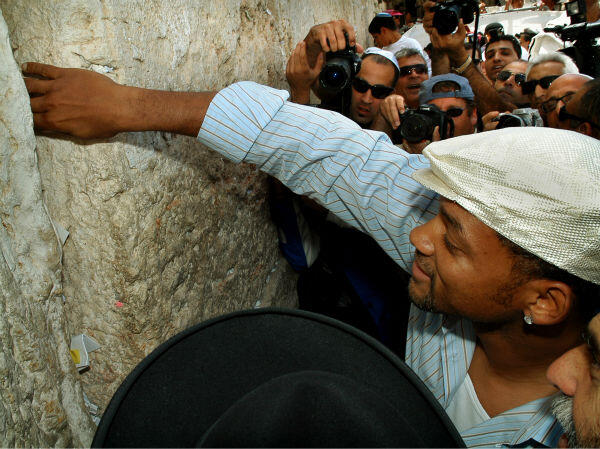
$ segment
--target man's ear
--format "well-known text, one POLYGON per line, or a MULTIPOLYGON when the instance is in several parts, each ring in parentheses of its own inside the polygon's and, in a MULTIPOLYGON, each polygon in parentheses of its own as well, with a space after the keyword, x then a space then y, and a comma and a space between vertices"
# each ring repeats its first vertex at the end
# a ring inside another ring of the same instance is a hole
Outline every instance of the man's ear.
POLYGON ((564 321, 572 311, 575 304, 575 295, 570 286, 562 282, 551 280, 537 279, 528 282, 525 291, 525 306, 523 310, 524 315, 529 315, 535 324, 542 325, 553 325, 558 324, 564 321))

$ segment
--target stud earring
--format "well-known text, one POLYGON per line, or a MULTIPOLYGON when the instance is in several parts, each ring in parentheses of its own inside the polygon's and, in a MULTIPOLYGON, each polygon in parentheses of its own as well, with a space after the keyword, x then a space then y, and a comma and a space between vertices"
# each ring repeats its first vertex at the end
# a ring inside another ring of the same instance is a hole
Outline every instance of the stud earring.
POLYGON ((531 315, 525 314, 523 318, 526 324, 529 325, 533 324, 533 319, 531 315))

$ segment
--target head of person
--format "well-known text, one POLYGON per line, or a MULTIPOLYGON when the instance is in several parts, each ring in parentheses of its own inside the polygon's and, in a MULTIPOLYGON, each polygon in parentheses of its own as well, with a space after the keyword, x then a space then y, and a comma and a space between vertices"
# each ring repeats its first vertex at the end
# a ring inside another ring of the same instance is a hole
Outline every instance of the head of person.
POLYGON ((444 111, 454 124, 454 136, 460 136, 474 133, 477 120, 477 113, 474 101, 474 95, 467 79, 463 77, 453 74, 444 74, 435 76, 422 82, 419 99, 421 105, 426 104, 431 104, 437 106, 440 110, 444 111))
POLYGON ((539 110, 547 126, 554 128, 570 129, 571 124, 570 120, 563 123, 559 122, 559 113, 561 108, 573 99, 574 95, 589 81, 593 78, 583 74, 565 74, 554 80, 547 91, 547 98, 539 106, 539 110))
POLYGON ((396 23, 391 14, 383 12, 385 13, 378 13, 369 25, 368 31, 373 38, 376 47, 382 48, 391 44, 398 40, 398 31, 396 23))
POLYGON ((350 108, 350 118, 362 126, 368 126, 373 120, 379 110, 380 102, 393 92, 399 75, 399 71, 396 59, 391 52, 379 49, 380 48, 370 47, 363 54, 360 70, 354 78, 352 82, 350 108))
POLYGON ((555 79, 564 74, 571 73, 579 73, 577 66, 569 57, 562 53, 558 52, 550 52, 552 53, 540 54, 529 61, 526 74, 527 80, 523 87, 523 93, 529 95, 531 106, 537 108, 547 97, 547 90, 555 79))
POLYGON ((443 197, 436 218, 412 230, 410 239, 416 250, 409 292, 413 303, 424 310, 466 317, 477 323, 485 323, 495 329, 503 328, 542 338, 569 342, 564 348, 574 347, 585 319, 590 316, 589 306, 600 299, 600 248, 597 243, 600 236, 600 190, 597 181, 600 169, 593 155, 598 152, 598 143, 590 137, 555 129, 527 127, 500 130, 454 138, 431 143, 422 153, 430 160, 430 168, 417 171, 412 177, 443 197))
POLYGON ((532 39, 537 33, 529 28, 526 28, 523 32, 518 35, 521 47, 528 49, 531 43, 532 39))
POLYGON ((494 87, 501 97, 506 100, 519 107, 529 107, 529 96, 522 93, 522 85, 526 79, 527 62, 522 60, 518 60, 507 64, 496 76, 494 87))
POLYGON ((565 98, 563 98, 563 103, 558 110, 557 117, 558 127, 575 131, 600 140, 600 79, 593 79, 582 85, 572 97, 571 100, 564 103, 565 98))
POLYGON ((600 447, 600 422, 598 418, 600 414, 600 376, 600 314, 596 314, 585 327, 583 333, 583 344, 567 352, 555 361, 547 370, 547 379, 561 390, 561 395, 553 400, 552 411, 563 428, 569 447, 600 447))
POLYGON ((500 35, 489 40, 484 53, 485 59, 485 66, 486 76, 493 82, 494 82, 498 73, 509 63, 520 59, 522 54, 522 49, 517 39, 511 35, 500 35))
POLYGON ((488 42, 492 39, 504 34, 504 29, 502 24, 497 22, 493 22, 486 25, 484 32, 484 34, 488 42))
POLYGON ((404 48, 395 53, 399 68, 399 77, 396 86, 395 92, 403 97, 409 108, 416 108, 419 106, 419 95, 421 83, 429 78, 427 65, 420 51, 413 48, 404 48))

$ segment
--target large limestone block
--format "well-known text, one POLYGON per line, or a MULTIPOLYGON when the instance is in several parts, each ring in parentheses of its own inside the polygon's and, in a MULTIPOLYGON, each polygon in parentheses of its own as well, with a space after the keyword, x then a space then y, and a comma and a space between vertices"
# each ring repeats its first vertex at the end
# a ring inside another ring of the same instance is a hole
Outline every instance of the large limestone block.
POLYGON ((222 313, 263 305, 295 306, 295 276, 278 251, 276 233, 269 219, 264 176, 251 166, 233 165, 203 148, 193 139, 162 133, 122 134, 106 142, 82 142, 62 137, 33 136, 26 95, 14 62, 36 61, 99 71, 122 83, 167 90, 213 90, 245 78, 285 89, 285 63, 291 50, 313 24, 344 17, 357 27, 359 43, 367 43, 367 25, 375 13, 385 7, 375 0, 267 0, 151 0, 0 1, 10 40, 2 39, 1 75, 12 82, 0 84, 2 144, 0 206, 0 246, 4 258, 0 264, 1 306, 0 333, 3 343, 0 364, 3 374, 0 426, 7 438, 5 445, 87 445, 91 434, 81 395, 81 387, 102 410, 129 371, 161 342, 192 324, 222 313), (80 375, 74 373, 66 345, 72 335, 87 333, 101 344, 101 349, 91 354, 91 370, 80 375), (30 436, 29 425, 39 429, 30 436))

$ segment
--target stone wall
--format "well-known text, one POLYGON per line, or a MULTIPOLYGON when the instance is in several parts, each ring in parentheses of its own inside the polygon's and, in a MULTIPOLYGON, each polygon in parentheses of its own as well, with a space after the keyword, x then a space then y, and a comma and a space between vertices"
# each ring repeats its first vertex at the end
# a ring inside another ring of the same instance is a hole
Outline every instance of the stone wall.
POLYGON ((122 83, 167 90, 212 90, 245 78, 285 89, 285 62, 292 49, 313 24, 344 17, 357 27, 359 42, 367 43, 366 27, 374 14, 385 7, 376 0, 224 0, 220 1, 198 0, 69 0, 0 0, 0 169, 0 341, 0 446, 87 446, 96 430, 84 405, 82 392, 103 409, 127 373, 161 342, 190 325, 219 314, 246 308, 270 305, 295 306, 295 275, 278 253, 276 233, 269 220, 264 177, 251 166, 235 166, 210 153, 192 139, 163 133, 122 134, 107 142, 81 142, 58 136, 34 136, 28 98, 16 63, 35 61, 99 71, 122 83), (91 370, 78 375, 68 352, 71 336, 82 333, 92 336, 102 347, 91 354, 91 370))

